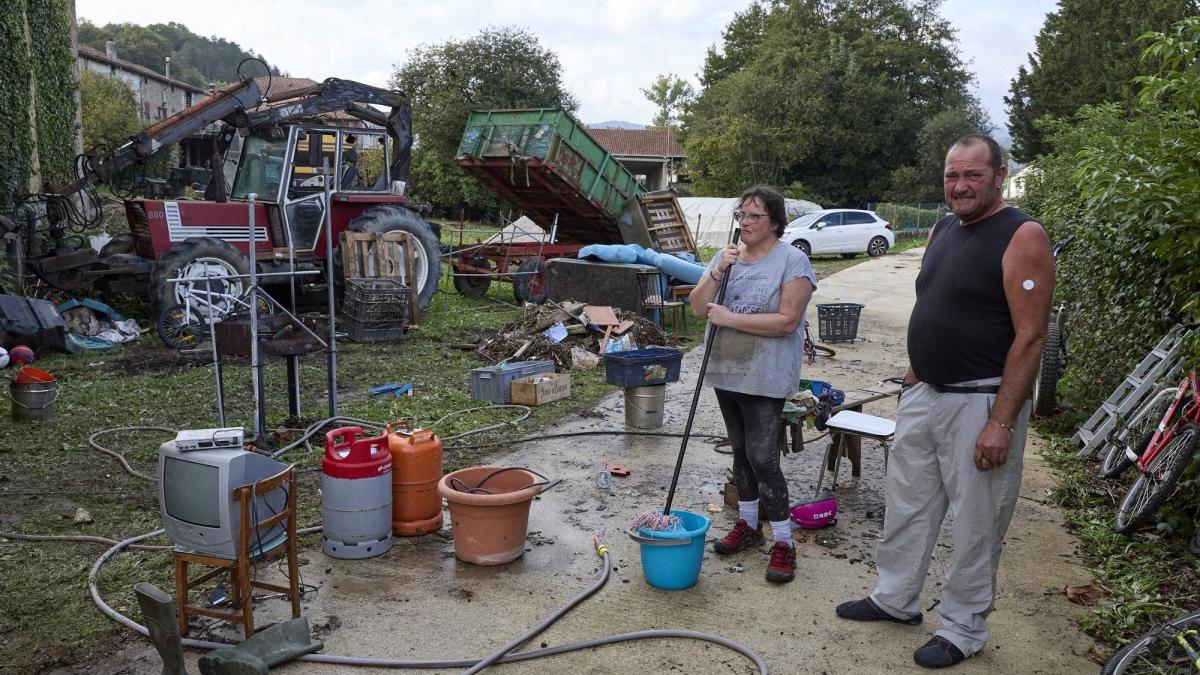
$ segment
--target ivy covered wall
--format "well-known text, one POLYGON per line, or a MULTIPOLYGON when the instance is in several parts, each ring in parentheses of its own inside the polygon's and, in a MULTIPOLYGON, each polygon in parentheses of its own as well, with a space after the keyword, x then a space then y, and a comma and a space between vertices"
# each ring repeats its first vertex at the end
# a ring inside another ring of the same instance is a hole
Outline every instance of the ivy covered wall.
POLYGON ((27 20, 31 45, 30 56, 35 83, 36 107, 37 150, 43 184, 47 186, 62 186, 72 181, 72 162, 75 155, 76 121, 76 97, 77 80, 74 70, 75 60, 70 36, 72 20, 68 0, 27 0, 27 20))
POLYGON ((13 197, 27 190, 33 150, 33 139, 30 116, 30 87, 32 72, 25 31, 25 16, 26 0, 0 0, 0 44, 14 45, 0 62, 0 211, 8 211, 13 204, 13 197))
POLYGON ((77 134, 74 59, 71 41, 72 12, 69 0, 0 0, 0 44, 10 46, 0 64, 0 212, 12 209, 15 197, 29 190, 31 174, 36 166, 45 187, 60 186, 70 181, 77 134))

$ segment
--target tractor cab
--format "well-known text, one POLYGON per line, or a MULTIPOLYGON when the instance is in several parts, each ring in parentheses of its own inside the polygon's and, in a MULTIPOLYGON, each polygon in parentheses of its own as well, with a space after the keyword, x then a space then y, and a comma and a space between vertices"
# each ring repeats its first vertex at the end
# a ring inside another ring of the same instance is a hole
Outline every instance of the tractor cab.
POLYGON ((325 202, 325 180, 331 176, 330 192, 341 202, 375 201, 368 197, 388 195, 391 182, 389 171, 391 159, 385 130, 296 124, 288 126, 284 137, 250 135, 230 147, 229 153, 237 160, 226 165, 231 200, 245 201, 251 193, 267 207, 270 226, 270 248, 285 255, 290 243, 298 257, 310 259, 323 240, 322 231, 330 205, 325 202), (364 200, 352 199, 356 195, 369 198, 364 200))

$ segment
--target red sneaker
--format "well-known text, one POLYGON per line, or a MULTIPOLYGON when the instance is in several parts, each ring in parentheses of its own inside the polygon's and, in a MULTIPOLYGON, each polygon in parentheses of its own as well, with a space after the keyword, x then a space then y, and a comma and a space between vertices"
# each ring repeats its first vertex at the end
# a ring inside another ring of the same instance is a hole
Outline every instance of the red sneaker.
POLYGON ((782 542, 775 542, 770 551, 770 560, 766 574, 766 579, 771 582, 778 583, 785 583, 790 582, 794 579, 795 561, 796 556, 794 547, 782 542))
POLYGON ((751 529, 744 519, 739 519, 731 532, 724 537, 714 542, 713 550, 719 554, 730 554, 739 552, 749 547, 755 547, 763 545, 766 541, 762 530, 761 522, 757 529, 751 529))

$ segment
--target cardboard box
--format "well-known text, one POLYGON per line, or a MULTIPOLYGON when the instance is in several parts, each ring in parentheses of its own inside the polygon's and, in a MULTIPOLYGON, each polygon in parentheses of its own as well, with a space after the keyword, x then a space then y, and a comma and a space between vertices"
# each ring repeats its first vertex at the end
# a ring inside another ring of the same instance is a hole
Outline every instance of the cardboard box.
POLYGON ((570 396, 570 378, 569 374, 545 373, 517 379, 512 382, 511 389, 511 402, 516 404, 536 406, 570 396))

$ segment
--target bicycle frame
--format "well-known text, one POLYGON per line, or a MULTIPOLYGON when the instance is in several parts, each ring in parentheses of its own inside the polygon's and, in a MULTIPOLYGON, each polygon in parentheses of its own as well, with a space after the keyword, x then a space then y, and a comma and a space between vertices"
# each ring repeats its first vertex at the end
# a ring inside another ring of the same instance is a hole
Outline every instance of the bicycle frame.
MULTIPOLYGON (((1162 451, 1168 446, 1180 427, 1190 422, 1200 421, 1200 388, 1197 371, 1193 369, 1179 384, 1175 398, 1160 422, 1144 453, 1139 457, 1134 458, 1139 472, 1144 473, 1162 451)), ((1133 450, 1127 450, 1131 455, 1133 450)))

